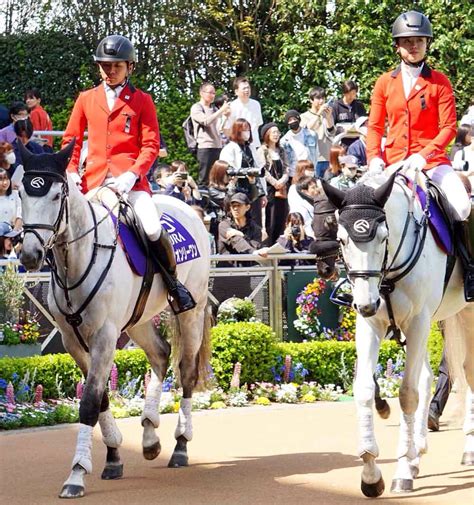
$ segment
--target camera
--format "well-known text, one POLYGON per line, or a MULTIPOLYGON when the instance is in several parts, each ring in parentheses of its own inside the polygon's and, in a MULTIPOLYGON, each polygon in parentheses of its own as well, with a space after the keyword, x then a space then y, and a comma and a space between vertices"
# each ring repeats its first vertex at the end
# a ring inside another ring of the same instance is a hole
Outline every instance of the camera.
POLYGON ((231 177, 243 178, 246 177, 257 177, 261 176, 261 169, 253 167, 239 168, 238 169, 230 166, 227 169, 227 174, 231 177))
POLYGON ((294 239, 299 240, 301 236, 301 229, 299 225, 292 225, 291 228, 291 234, 294 239))
POLYGON ((188 172, 176 172, 176 177, 179 179, 183 181, 187 181, 188 177, 188 172))

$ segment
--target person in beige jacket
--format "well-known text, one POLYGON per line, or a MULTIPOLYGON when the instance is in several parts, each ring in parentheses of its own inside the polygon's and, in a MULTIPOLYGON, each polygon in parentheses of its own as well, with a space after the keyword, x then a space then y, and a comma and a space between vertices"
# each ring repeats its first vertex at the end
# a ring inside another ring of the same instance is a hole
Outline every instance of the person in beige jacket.
POLYGON ((309 93, 309 99, 311 106, 309 110, 301 115, 301 126, 308 128, 317 134, 318 140, 318 160, 316 166, 316 175, 322 179, 324 173, 329 166, 329 155, 335 131, 333 116, 331 107, 325 101, 325 90, 320 87, 313 87, 309 93))

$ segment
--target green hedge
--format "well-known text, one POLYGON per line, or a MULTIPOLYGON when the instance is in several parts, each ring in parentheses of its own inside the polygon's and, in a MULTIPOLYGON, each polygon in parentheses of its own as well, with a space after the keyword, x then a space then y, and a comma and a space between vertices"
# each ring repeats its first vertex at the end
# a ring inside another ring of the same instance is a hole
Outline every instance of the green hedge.
MULTIPOLYGON (((216 325, 212 330, 213 355, 211 359, 211 363, 217 383, 226 390, 229 386, 234 366, 237 361, 242 364, 241 383, 248 383, 273 380, 272 367, 276 366, 279 357, 291 356, 293 363, 301 363, 309 372, 305 379, 316 381, 321 384, 343 384, 343 366, 348 374, 352 374, 356 355, 355 342, 319 341, 301 343, 277 342, 274 334, 269 326, 255 322, 243 322, 216 325)), ((61 390, 67 396, 74 396, 76 383, 81 379, 82 374, 70 356, 66 354, 56 354, 26 358, 0 358, 0 379, 10 381, 15 373, 21 380, 29 369, 31 374, 36 367, 35 383, 43 385, 45 398, 58 398, 57 382, 61 382, 61 390)), ((119 387, 126 379, 126 373, 130 372, 132 378, 143 377, 149 367, 144 351, 139 350, 124 350, 116 352, 115 360, 119 373, 119 387)), ((442 352, 442 337, 438 329, 433 326, 428 343, 432 368, 436 376, 442 352)), ((378 361, 384 366, 389 358, 395 360, 400 349, 396 343, 391 341, 383 341, 378 361)))

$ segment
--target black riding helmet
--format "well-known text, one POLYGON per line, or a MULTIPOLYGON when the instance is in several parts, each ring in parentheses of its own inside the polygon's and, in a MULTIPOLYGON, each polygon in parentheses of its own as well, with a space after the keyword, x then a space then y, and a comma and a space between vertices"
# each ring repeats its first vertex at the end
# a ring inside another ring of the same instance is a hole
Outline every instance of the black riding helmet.
POLYGON ((121 35, 110 35, 101 40, 96 50, 94 57, 94 61, 99 62, 103 62, 126 61, 132 63, 136 63, 137 60, 134 46, 129 39, 121 35))
POLYGON ((399 37, 424 37, 428 38, 428 42, 432 41, 433 35, 431 22, 423 13, 415 11, 408 11, 397 17, 392 27, 392 37, 395 43, 399 37))

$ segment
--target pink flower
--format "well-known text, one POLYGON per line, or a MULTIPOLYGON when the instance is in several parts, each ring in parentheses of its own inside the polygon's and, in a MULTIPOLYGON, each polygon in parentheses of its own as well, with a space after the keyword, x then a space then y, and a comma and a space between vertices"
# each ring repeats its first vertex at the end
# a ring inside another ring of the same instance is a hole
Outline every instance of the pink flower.
POLYGON ((81 381, 76 384, 76 397, 77 399, 81 399, 83 394, 84 384, 81 379, 81 381))
POLYGON ((14 388, 11 382, 9 382, 6 389, 6 396, 7 404, 15 406, 15 397, 14 388))
POLYGON ((38 385, 35 390, 35 396, 34 403, 41 403, 43 400, 43 387, 42 385, 38 385))
POLYGON ((117 391, 118 387, 118 370, 116 365, 115 362, 112 366, 110 374, 110 390, 113 391, 117 391))

